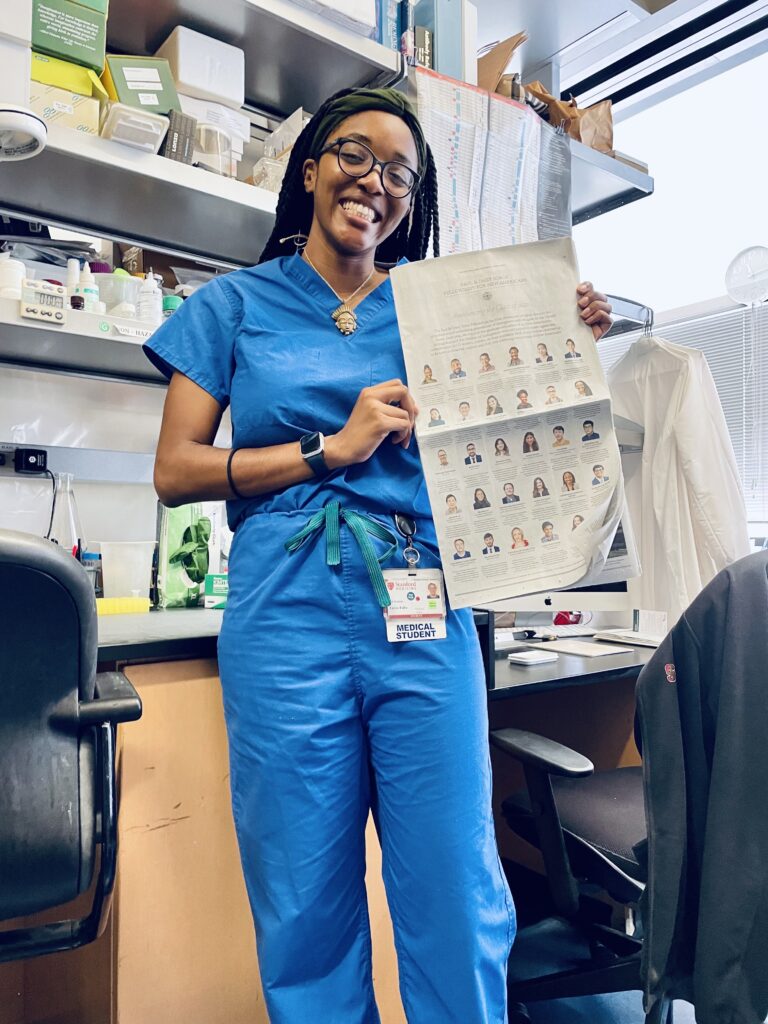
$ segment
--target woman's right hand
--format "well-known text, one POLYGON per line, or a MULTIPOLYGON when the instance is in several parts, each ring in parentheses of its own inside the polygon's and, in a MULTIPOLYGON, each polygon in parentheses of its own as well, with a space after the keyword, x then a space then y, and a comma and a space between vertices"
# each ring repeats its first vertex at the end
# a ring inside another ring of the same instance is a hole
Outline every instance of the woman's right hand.
POLYGON ((325 440, 325 453, 326 461, 331 469, 366 461, 379 446, 386 436, 391 435, 392 443, 400 443, 405 449, 409 446, 418 409, 414 400, 406 385, 399 378, 362 389, 347 422, 337 434, 327 436, 325 440))

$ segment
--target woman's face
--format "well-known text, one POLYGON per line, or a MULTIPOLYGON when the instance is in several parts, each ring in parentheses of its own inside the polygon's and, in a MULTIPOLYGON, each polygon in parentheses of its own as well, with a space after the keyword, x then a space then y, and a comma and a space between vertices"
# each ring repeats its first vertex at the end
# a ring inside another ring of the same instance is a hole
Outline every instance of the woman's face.
POLYGON ((534 491, 542 491, 544 488, 544 483, 542 478, 535 478, 534 483, 534 491))
POLYGON ((486 495, 482 489, 479 488, 475 490, 475 501, 486 501, 486 495))
POLYGON ((438 420, 440 417, 439 409, 434 408, 430 410, 430 420, 438 420))
POLYGON ((513 543, 518 543, 523 540, 523 531, 519 528, 514 528, 512 531, 512 537, 513 543))
MULTIPOLYGON (((395 199, 384 190, 378 167, 362 178, 349 177, 339 166, 336 151, 330 151, 316 160, 307 160, 303 167, 305 190, 313 195, 313 219, 310 233, 317 231, 333 249, 344 255, 358 255, 372 251, 396 229, 408 211, 412 195, 395 199)), ((417 149, 409 128, 401 118, 383 111, 363 111, 347 118, 333 129, 323 145, 342 137, 352 137, 368 146, 380 161, 397 159, 417 171, 417 149)))
POLYGON ((424 367, 424 378, 428 380, 432 378, 432 370, 430 366, 426 365, 424 367))
POLYGON ((488 408, 490 411, 494 411, 498 405, 497 400, 494 396, 489 396, 487 400, 488 408))
POLYGON ((578 379, 575 383, 575 388, 579 394, 585 394, 585 383, 578 379))
POLYGON ((570 472, 566 471, 563 475, 563 481, 566 487, 572 488, 575 483, 575 479, 574 475, 570 472))
POLYGON ((500 438, 496 440, 495 445, 496 451, 499 453, 504 453, 506 446, 504 440, 500 438))
POLYGON ((534 434, 531 432, 527 432, 524 437, 524 444, 529 447, 535 440, 534 434))
POLYGON ((519 352, 518 348, 513 346, 509 350, 509 354, 511 359, 515 360, 519 358, 519 352))
POLYGON ((546 344, 540 343, 537 347, 538 352, 540 356, 545 356, 548 354, 546 344))
POLYGON ((579 526, 584 521, 582 516, 576 515, 573 519, 573 529, 579 526))

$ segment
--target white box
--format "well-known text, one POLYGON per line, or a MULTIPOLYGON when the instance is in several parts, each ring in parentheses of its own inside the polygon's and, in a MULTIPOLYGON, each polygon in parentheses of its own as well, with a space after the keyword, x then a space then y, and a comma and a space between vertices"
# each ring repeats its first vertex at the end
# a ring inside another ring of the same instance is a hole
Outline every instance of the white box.
POLYGON ((0 39, 6 37, 31 48, 32 7, 34 0, 6 0, 2 0, 2 18, 0 22, 0 39))
POLYGON ((17 43, 0 35, 0 105, 11 105, 29 108, 30 101, 31 51, 29 46, 17 43))
POLYGON ((242 49, 179 25, 154 54, 168 60, 178 91, 192 97, 211 100, 239 109, 244 103, 244 53, 242 49))

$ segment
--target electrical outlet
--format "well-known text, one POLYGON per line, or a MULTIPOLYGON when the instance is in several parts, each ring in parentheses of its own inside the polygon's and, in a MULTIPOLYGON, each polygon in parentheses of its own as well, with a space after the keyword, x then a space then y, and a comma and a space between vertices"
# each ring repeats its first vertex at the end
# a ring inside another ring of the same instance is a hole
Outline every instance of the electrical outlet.
POLYGON ((46 472, 47 468, 47 453, 44 449, 32 448, 16 448, 14 452, 14 469, 16 473, 23 474, 40 474, 46 472))

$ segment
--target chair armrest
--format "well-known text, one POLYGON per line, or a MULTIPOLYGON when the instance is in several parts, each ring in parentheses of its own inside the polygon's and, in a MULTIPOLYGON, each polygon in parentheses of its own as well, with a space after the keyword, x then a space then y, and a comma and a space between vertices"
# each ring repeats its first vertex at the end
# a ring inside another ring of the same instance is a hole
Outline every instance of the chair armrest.
POLYGON ((589 759, 564 745, 535 733, 513 728, 491 731, 490 738, 492 744, 515 758, 524 764, 542 770, 548 774, 573 778, 588 776, 594 772, 594 766, 589 759))
POLYGON ((80 702, 78 710, 79 723, 83 725, 97 725, 105 723, 118 723, 138 720, 142 714, 142 702, 136 690, 122 672, 106 672, 95 675, 95 700, 80 702))

